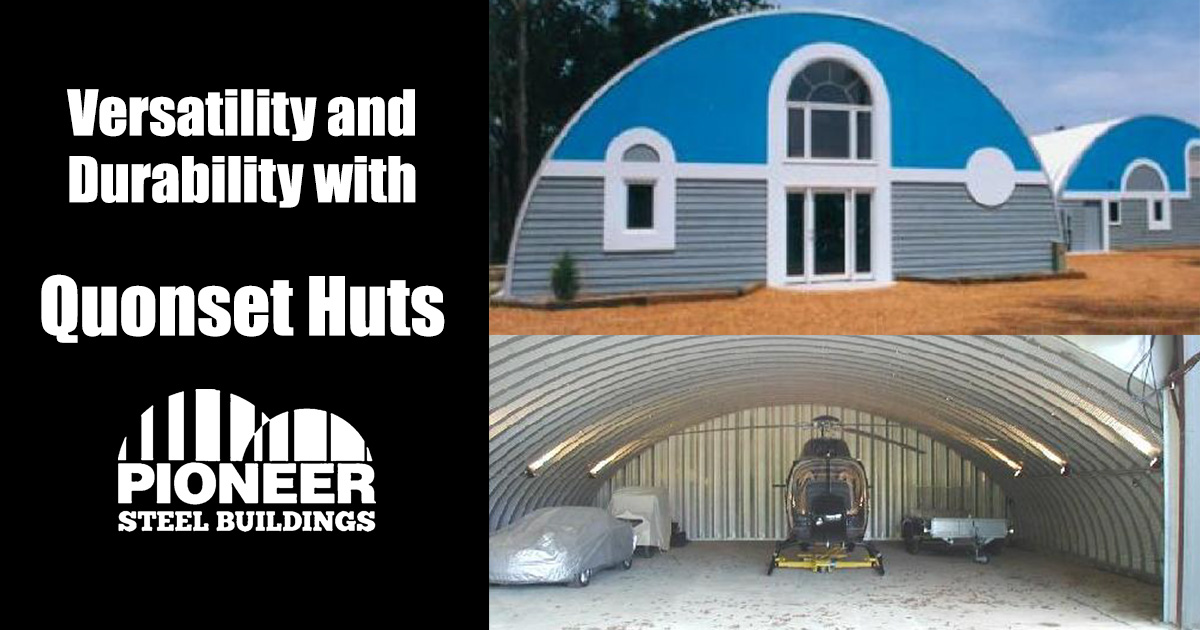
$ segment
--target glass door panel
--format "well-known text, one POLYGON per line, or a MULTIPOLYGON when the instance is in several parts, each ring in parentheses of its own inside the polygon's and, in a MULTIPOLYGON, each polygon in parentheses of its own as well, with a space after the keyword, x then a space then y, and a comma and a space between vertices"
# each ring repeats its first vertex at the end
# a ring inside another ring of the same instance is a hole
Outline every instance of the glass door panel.
POLYGON ((862 274, 871 273, 871 214, 872 198, 869 193, 856 193, 855 201, 855 272, 862 274))
POLYGON ((787 215, 786 238, 787 264, 787 276, 802 276, 805 272, 805 253, 804 249, 805 235, 804 231, 805 193, 787 193, 787 215))
POLYGON ((814 274, 819 275, 840 275, 846 273, 846 193, 815 193, 814 198, 814 274))

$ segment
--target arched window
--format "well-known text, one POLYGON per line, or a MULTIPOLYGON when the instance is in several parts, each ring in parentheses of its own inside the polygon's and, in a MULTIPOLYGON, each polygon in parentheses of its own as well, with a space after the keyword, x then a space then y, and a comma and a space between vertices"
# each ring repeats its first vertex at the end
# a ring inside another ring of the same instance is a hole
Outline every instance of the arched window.
MULTIPOLYGON (((626 179, 626 198, 625 229, 630 230, 650 230, 654 228, 654 190, 657 178, 642 177, 626 179)), ((623 162, 641 162, 658 163, 660 159, 657 151, 645 144, 636 144, 625 150, 622 158, 623 162)))
POLYGON ((831 60, 822 60, 810 64, 793 78, 787 94, 787 158, 870 160, 872 156, 871 130, 872 102, 870 90, 858 73, 843 63, 831 60))
POLYGON ((1171 211, 1168 187, 1160 168, 1145 160, 1137 160, 1128 168, 1123 181, 1124 200, 1139 205, 1144 203, 1147 211, 1147 230, 1171 230, 1171 211))
POLYGON ((675 248, 675 214, 676 196, 674 151, 668 139, 652 129, 639 127, 626 130, 610 141, 605 156, 604 201, 604 251, 669 251, 675 248))

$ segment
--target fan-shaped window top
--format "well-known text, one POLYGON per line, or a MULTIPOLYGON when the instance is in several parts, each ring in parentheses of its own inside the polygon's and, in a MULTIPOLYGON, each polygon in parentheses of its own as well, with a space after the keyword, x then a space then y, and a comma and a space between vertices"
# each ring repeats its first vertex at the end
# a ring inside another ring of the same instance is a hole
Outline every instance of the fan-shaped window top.
POLYGON ((830 60, 813 63, 795 76, 788 90, 788 100, 792 102, 812 102, 857 105, 872 105, 870 91, 858 73, 844 64, 830 60))
POLYGON ((1135 167, 1129 174, 1125 182, 1125 188, 1129 191, 1164 191, 1166 188, 1164 181, 1155 170, 1149 166, 1143 164, 1135 167))
POLYGON ((828 60, 814 61, 793 77, 787 96, 787 158, 799 159, 870 160, 872 156, 872 93, 860 74, 840 61, 828 60))
POLYGON ((659 162, 660 158, 658 152, 651 147, 645 144, 637 144, 627 149, 623 155, 623 161, 630 162, 659 162))

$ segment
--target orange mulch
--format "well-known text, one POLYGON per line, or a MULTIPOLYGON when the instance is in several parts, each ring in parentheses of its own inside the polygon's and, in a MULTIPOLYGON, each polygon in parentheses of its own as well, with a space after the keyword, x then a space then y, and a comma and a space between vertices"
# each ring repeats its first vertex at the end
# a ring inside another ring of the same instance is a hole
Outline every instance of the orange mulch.
POLYGON ((1068 266, 1088 274, 1085 279, 1053 280, 956 285, 903 282, 883 289, 812 292, 764 289, 742 298, 682 303, 555 311, 502 307, 489 307, 489 333, 496 334, 1011 334, 1200 333, 1200 248, 1068 256, 1068 266))

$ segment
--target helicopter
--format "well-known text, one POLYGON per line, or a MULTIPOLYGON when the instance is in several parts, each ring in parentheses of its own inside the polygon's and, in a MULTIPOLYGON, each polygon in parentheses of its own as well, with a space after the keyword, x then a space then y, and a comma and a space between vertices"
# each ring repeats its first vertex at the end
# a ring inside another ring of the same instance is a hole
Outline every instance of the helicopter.
MULTIPOLYGON (((799 458, 794 461, 785 484, 775 484, 785 490, 785 510, 788 520, 788 537, 777 544, 768 567, 768 576, 777 568, 803 568, 825 573, 834 568, 874 568, 879 575, 884 575, 882 556, 874 546, 864 540, 869 514, 868 479, 864 465, 852 456, 844 439, 825 436, 826 428, 842 423, 837 417, 823 415, 814 419, 813 424, 820 429, 820 435, 804 443, 799 458), (865 560, 848 559, 859 544, 868 552, 865 560), (793 557, 782 552, 796 547, 803 553, 793 557), (818 551, 810 552, 813 547, 824 547, 818 551)), ((842 427, 841 431, 860 432, 842 427)))

